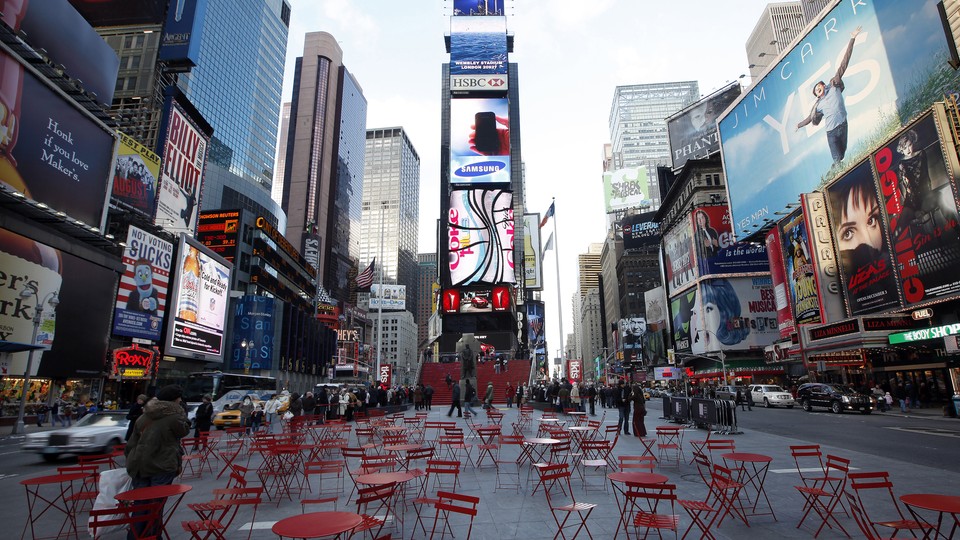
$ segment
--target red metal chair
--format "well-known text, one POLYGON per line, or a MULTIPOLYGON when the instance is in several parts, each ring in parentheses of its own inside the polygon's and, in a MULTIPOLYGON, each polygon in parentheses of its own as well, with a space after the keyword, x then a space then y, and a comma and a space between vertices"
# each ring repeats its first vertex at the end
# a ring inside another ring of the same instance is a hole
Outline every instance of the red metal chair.
POLYGON ((847 476, 849 472, 849 460, 828 454, 825 470, 824 480, 816 486, 793 486, 804 498, 804 513, 796 528, 800 528, 812 510, 821 518, 822 522, 815 532, 814 537, 818 536, 825 525, 832 530, 835 524, 845 535, 850 536, 834 516, 835 509, 840 502, 847 482, 847 476))
POLYGON ((605 440, 586 440, 581 442, 581 449, 583 456, 580 462, 580 474, 584 491, 588 491, 593 484, 587 482, 588 477, 598 477, 604 493, 608 491, 608 483, 606 479, 606 471, 611 468, 617 468, 611 466, 608 460, 610 456, 610 442, 605 440), (590 471, 599 471, 598 475, 587 474, 590 471))
POLYGON ((571 538, 575 538, 583 530, 592 538, 586 522, 590 515, 597 505, 592 503, 577 502, 570 481, 571 474, 566 464, 560 464, 540 477, 542 482, 559 483, 563 492, 568 495, 568 501, 555 501, 549 488, 544 490, 549 508, 558 528, 554 540, 559 536, 566 539, 563 529, 573 527, 576 523, 569 525, 566 524, 575 514, 580 522, 571 538), (560 520, 560 515, 564 515, 563 520, 560 520))
POLYGON ((475 467, 479 469, 482 465, 484 458, 488 457, 494 466, 496 466, 496 458, 495 453, 499 451, 499 438, 502 428, 498 425, 492 425, 477 428, 477 435, 480 439, 480 443, 476 445, 478 451, 476 463, 475 467))
POLYGON ((454 490, 459 486, 459 481, 460 463, 456 461, 434 460, 430 459, 427 462, 425 473, 418 496, 413 502, 416 518, 413 528, 413 534, 416 534, 417 525, 419 525, 425 534, 427 534, 422 518, 421 507, 435 507, 439 500, 436 496, 431 497, 427 495, 429 484, 432 478, 435 487, 444 487, 444 476, 451 477, 449 489, 454 490))
MULTIPOLYGON (((228 531, 241 507, 252 506, 251 523, 255 522, 257 509, 262 500, 263 488, 238 488, 218 490, 214 490, 214 494, 217 499, 201 505, 188 505, 198 514, 199 520, 183 521, 181 524, 184 531, 189 532, 195 540, 206 540, 210 538, 225 540, 228 531)), ((252 534, 252 526, 248 532, 248 540, 252 534)))
POLYGON ((361 524, 354 528, 353 533, 377 531, 372 533, 372 538, 378 538, 387 521, 400 519, 393 509, 393 503, 396 492, 396 482, 357 489, 357 513, 361 514, 363 520, 361 524))
POLYGON ((107 528, 111 530, 117 527, 124 528, 129 527, 130 534, 134 540, 154 540, 158 538, 158 529, 162 520, 162 503, 156 502, 143 504, 123 505, 114 508, 91 510, 88 523, 89 530, 95 540, 100 538, 103 533, 102 529, 107 528))
POLYGON ((890 537, 881 537, 870 521, 861 507, 858 497, 848 491, 844 491, 844 497, 846 500, 847 506, 856 524, 863 534, 866 540, 895 540, 890 537))
POLYGON ((620 471, 626 471, 630 469, 640 469, 644 472, 652 472, 656 469, 657 459, 650 456, 638 456, 622 455, 618 457, 620 471))
POLYGON ((676 486, 672 484, 656 484, 627 482, 624 492, 624 513, 622 517, 627 538, 630 538, 629 528, 630 524, 636 529, 638 538, 640 528, 647 530, 644 537, 648 535, 651 529, 656 530, 658 535, 662 537, 662 530, 673 531, 676 539, 679 526, 679 516, 675 513, 676 493, 676 486), (661 511, 661 505, 668 506, 667 512, 661 511))
POLYGON ((732 470, 714 463, 711 467, 710 480, 710 489, 716 502, 718 513, 714 520, 718 528, 727 516, 736 517, 749 527, 749 524, 740 494, 744 486, 733 478, 732 470))
POLYGON ((675 463, 678 471, 682 460, 682 445, 683 431, 682 427, 676 426, 657 426, 656 431, 658 441, 657 446, 658 451, 657 460, 663 465, 664 461, 668 460, 675 463))
POLYGON ((467 528, 466 540, 470 538, 472 531, 473 522, 477 514, 477 507, 481 498, 449 492, 439 491, 437 494, 438 501, 435 505, 436 513, 433 527, 431 531, 430 540, 434 538, 438 521, 439 523, 442 514, 444 521, 444 525, 442 529, 440 539, 444 538, 448 530, 453 537, 453 530, 451 526, 450 519, 451 514, 457 514, 464 515, 469 517, 469 524, 467 528))
POLYGON ((345 485, 344 476, 344 462, 340 460, 321 460, 304 463, 304 473, 307 489, 312 493, 312 488, 310 480, 311 476, 316 476, 318 485, 317 496, 330 495, 340 495, 344 490, 345 485))
POLYGON ((520 468, 519 463, 523 455, 523 447, 524 437, 521 435, 505 435, 501 434, 499 437, 499 449, 496 457, 494 461, 497 467, 497 472, 495 490, 509 487, 518 491, 521 487, 520 468), (516 446, 517 451, 515 456, 508 457, 504 455, 504 447, 516 446), (516 477, 516 482, 504 482, 503 478, 508 477, 516 477), (504 469, 512 469, 509 471, 504 469))
POLYGON ((909 519, 905 516, 893 492, 893 485, 889 478, 889 472, 864 472, 856 473, 852 472, 847 475, 849 487, 857 497, 858 505, 863 515, 872 527, 881 527, 893 529, 890 537, 895 537, 900 530, 908 531, 915 536, 915 532, 920 532, 926 538, 934 526, 909 519), (884 517, 878 518, 879 512, 877 506, 888 498, 890 503, 884 517), (864 495, 872 492, 875 496, 869 498, 877 505, 871 507, 871 512, 867 513, 867 506, 864 502, 864 495), (892 512, 888 508, 892 506, 892 512))

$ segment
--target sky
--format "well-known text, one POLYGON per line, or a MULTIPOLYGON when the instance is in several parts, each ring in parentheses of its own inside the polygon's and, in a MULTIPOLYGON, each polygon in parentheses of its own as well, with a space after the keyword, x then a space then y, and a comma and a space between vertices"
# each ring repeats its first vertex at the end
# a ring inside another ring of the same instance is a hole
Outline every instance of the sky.
MULTIPOLYGON (((515 36, 510 62, 519 64, 522 160, 525 166, 527 212, 545 213, 555 197, 557 218, 543 228, 543 243, 556 225, 557 260, 551 251, 544 260, 544 299, 550 357, 556 357, 563 346, 556 306, 562 306, 562 336, 573 332, 572 296, 577 290, 577 255, 607 237, 602 188, 602 146, 610 142, 609 113, 616 85, 696 80, 703 96, 746 74, 749 82, 745 44, 768 1, 764 0, 687 0, 667 2, 648 0, 516 0, 508 11, 508 31, 515 36)), ((441 65, 449 59, 442 39, 449 30, 450 0, 403 2, 380 0, 291 0, 292 11, 282 100, 291 100, 294 59, 302 54, 305 33, 323 31, 333 34, 343 50, 345 67, 356 77, 368 102, 367 128, 403 126, 421 160, 419 251, 435 252, 436 221, 439 217, 441 65)))

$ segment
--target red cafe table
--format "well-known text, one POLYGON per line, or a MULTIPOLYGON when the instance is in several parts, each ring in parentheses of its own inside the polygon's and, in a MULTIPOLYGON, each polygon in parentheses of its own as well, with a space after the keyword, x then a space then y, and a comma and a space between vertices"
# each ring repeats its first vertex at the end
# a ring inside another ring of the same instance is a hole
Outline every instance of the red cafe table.
POLYGON ((170 484, 168 485, 159 485, 133 489, 116 495, 115 499, 121 503, 137 503, 153 501, 161 502, 165 504, 168 498, 172 497, 176 497, 174 504, 168 510, 162 520, 160 536, 165 536, 169 539, 170 537, 166 530, 166 526, 177 509, 185 494, 193 489, 191 485, 181 484, 170 484))
POLYGON ((281 538, 311 539, 329 537, 339 538, 361 524, 363 520, 360 514, 350 512, 334 511, 327 512, 314 512, 291 516, 276 522, 272 527, 272 531, 281 538))
POLYGON ((920 523, 927 523, 915 510, 920 509, 939 513, 935 527, 936 537, 948 538, 952 539, 960 523, 960 496, 955 496, 935 494, 907 494, 900 497, 901 502, 905 504, 913 517, 920 523), (950 514, 953 518, 949 536, 943 532, 945 514, 950 514))
POLYGON ((619 471, 606 475, 614 489, 614 494, 619 513, 617 530, 613 536, 616 539, 622 526, 626 532, 626 525, 624 522, 624 509, 626 502, 626 498, 624 494, 624 490, 619 484, 635 483, 656 484, 663 484, 668 482, 669 478, 664 475, 656 473, 640 472, 627 472, 619 471))
POLYGON ((44 476, 21 480, 20 484, 24 486, 26 491, 28 514, 28 520, 23 529, 21 538, 25 537, 28 527, 31 533, 31 538, 38 539, 35 527, 37 523, 48 511, 61 512, 64 516, 64 520, 61 525, 60 530, 56 538, 63 536, 78 536, 75 518, 75 510, 68 501, 73 492, 73 486, 75 481, 82 481, 90 476, 88 473, 77 472, 44 476), (40 492, 43 486, 59 486, 59 492, 54 496, 49 495, 45 496, 40 492))
MULTIPOLYGON (((416 477, 413 473, 407 472, 382 472, 378 473, 372 473, 361 475, 356 478, 356 483, 366 485, 382 485, 391 483, 395 483, 399 487, 395 493, 395 502, 403 500, 405 496, 405 484, 416 477)), ((402 514, 393 510, 394 518, 399 521, 402 528, 403 522, 403 518, 402 514)))
MULTIPOLYGON (((737 467, 727 467, 738 471, 737 482, 743 485, 745 491, 748 485, 753 488, 756 495, 749 510, 744 507, 745 515, 749 517, 769 514, 776 520, 773 508, 765 492, 764 486, 765 480, 772 458, 762 454, 738 452, 734 452, 720 455, 725 462, 734 462, 741 465, 737 467), (761 495, 766 502, 769 512, 757 513, 757 508, 761 495)), ((749 503, 749 494, 747 498, 749 503)))

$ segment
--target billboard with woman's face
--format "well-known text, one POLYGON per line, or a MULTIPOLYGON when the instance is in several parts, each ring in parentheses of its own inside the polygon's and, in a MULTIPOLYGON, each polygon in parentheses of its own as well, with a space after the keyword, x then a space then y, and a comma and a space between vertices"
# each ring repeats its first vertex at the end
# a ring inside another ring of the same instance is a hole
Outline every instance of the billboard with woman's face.
POLYGON ((691 310, 690 328, 691 352, 695 354, 732 350, 761 349, 779 339, 775 297, 770 276, 765 277, 701 280, 695 303, 691 310))

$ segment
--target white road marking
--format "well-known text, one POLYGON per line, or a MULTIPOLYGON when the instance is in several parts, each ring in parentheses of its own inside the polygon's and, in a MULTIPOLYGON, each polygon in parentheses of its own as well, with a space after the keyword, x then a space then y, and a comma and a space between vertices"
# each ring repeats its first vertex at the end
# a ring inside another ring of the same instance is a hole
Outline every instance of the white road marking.
POLYGON ((913 434, 921 434, 955 438, 960 438, 960 433, 956 432, 947 432, 917 428, 888 427, 886 429, 901 431, 913 434))

